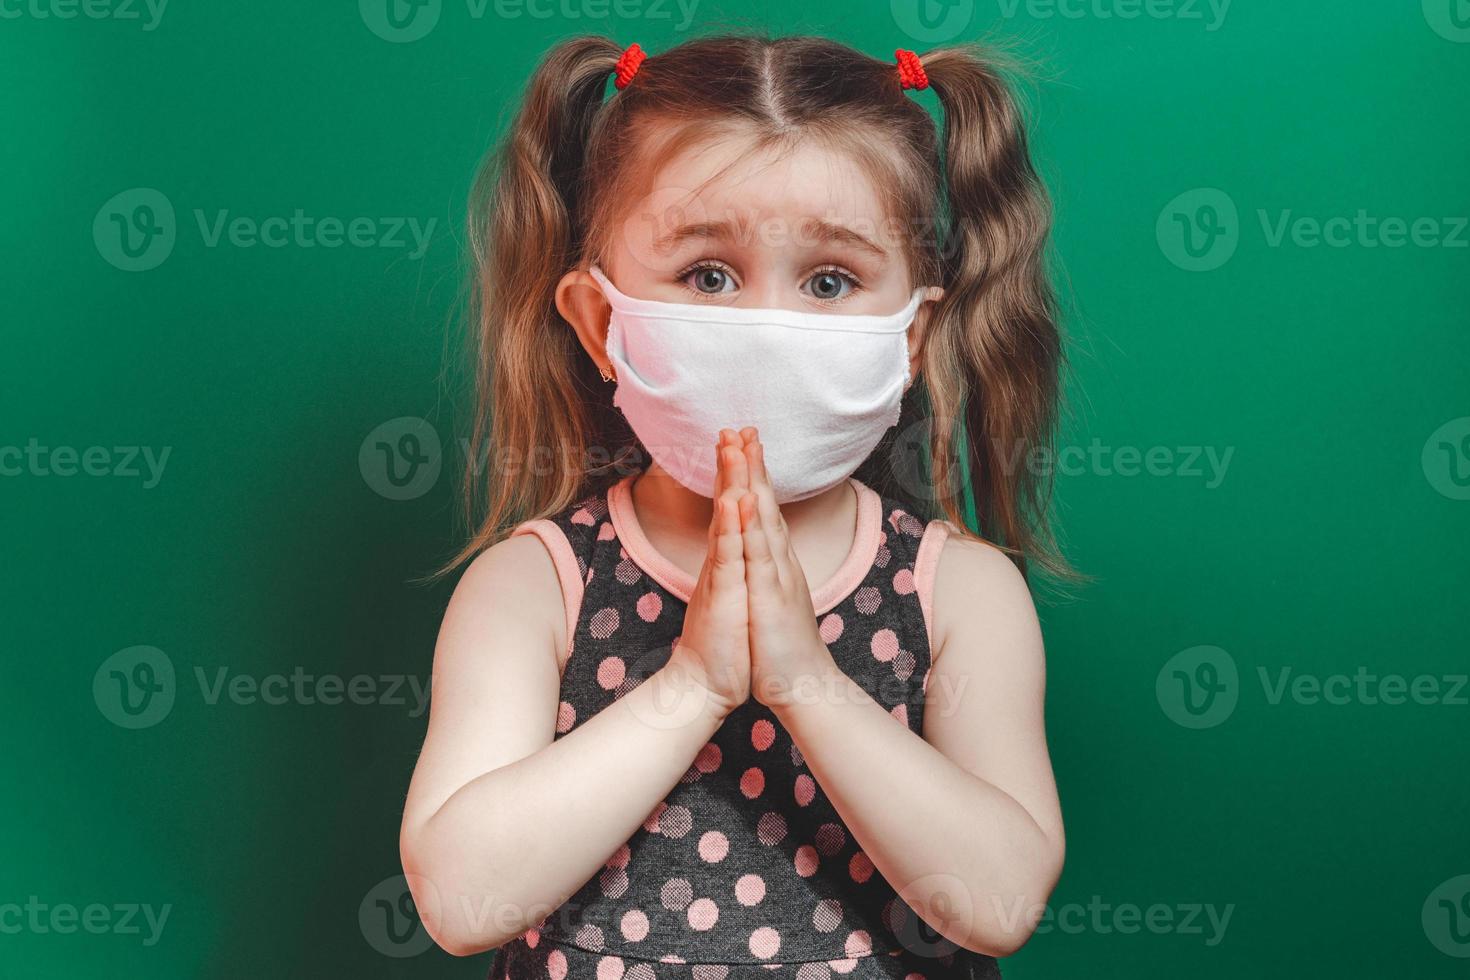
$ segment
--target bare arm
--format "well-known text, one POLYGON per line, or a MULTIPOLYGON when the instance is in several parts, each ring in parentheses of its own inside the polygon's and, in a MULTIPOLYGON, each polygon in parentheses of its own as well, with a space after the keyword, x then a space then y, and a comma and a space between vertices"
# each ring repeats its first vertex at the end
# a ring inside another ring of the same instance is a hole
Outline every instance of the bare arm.
POLYGON ((629 838, 678 781, 723 720, 726 708, 668 666, 559 739, 553 740, 559 702, 558 652, 566 643, 560 588, 549 553, 530 535, 507 538, 472 562, 451 597, 436 647, 429 727, 407 798, 399 840, 403 866, 426 929, 441 946, 455 955, 469 955, 503 944, 555 910, 596 873, 609 856, 629 838))
POLYGON ((1004 957, 1025 943, 1060 874, 1064 851, 1062 820, 1043 729, 1044 653, 1034 607, 1023 579, 1006 555, 989 545, 951 535, 941 555, 934 596, 935 650, 927 691, 922 739, 900 724, 833 664, 817 691, 841 691, 841 696, 798 696, 774 709, 801 749, 814 775, 878 870, 934 929, 955 943, 981 953, 1004 957))

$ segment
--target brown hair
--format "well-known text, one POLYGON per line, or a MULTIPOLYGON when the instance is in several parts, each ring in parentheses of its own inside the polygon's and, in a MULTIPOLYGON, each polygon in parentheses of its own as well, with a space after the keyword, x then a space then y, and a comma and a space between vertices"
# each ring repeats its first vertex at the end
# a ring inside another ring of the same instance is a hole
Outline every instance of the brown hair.
POLYGON ((1033 452, 1050 450, 1057 417, 1061 352, 1055 297, 1045 265, 1051 208, 1029 157, 1023 116, 991 49, 962 42, 922 52, 920 61, 944 114, 942 141, 929 112, 901 86, 896 65, 821 37, 723 34, 696 38, 645 59, 631 83, 608 98, 605 91, 623 47, 603 36, 578 36, 554 46, 535 70, 509 133, 477 178, 469 229, 475 268, 471 305, 477 392, 463 497, 473 534, 441 575, 500 540, 517 521, 550 515, 622 476, 629 458, 647 459, 573 331, 554 306, 555 287, 566 271, 602 257, 623 211, 653 180, 656 162, 681 145, 732 129, 764 148, 817 137, 849 153, 872 173, 903 228, 913 284, 941 284, 946 292, 928 321, 918 378, 905 397, 901 419, 855 475, 925 519, 941 516, 968 530, 962 478, 969 477, 981 531, 1026 571, 1028 560, 1060 575, 1069 573, 1047 527, 1049 483, 1025 463, 1033 452), (916 431, 923 431, 917 483, 890 464, 916 431))

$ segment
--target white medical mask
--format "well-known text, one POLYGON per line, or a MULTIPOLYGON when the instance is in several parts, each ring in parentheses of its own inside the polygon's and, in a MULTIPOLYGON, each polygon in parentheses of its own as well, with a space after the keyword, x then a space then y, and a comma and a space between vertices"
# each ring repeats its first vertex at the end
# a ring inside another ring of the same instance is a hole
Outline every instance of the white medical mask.
POLYGON ((680 483, 701 496, 714 497, 715 448, 721 428, 757 427, 776 501, 783 504, 811 497, 838 484, 855 472, 897 420, 910 375, 907 330, 924 298, 920 286, 902 309, 890 315, 849 315, 644 300, 622 294, 595 265, 590 269, 612 308, 606 346, 618 380, 613 400, 654 460, 680 483))

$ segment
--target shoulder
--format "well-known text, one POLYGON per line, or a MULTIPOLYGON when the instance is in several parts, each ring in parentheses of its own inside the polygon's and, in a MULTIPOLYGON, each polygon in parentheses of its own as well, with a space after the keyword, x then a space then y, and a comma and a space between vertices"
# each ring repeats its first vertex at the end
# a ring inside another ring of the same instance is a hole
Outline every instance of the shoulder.
POLYGON ((930 521, 926 527, 919 570, 928 577, 927 587, 931 595, 931 646, 936 663, 946 649, 975 645, 974 638, 982 635, 997 641, 984 645, 1002 647, 1024 657, 1023 649, 1039 648, 1039 629, 1034 602, 1027 581, 1011 557, 999 547, 942 518, 930 521))
POLYGON ((557 555, 556 525, 548 521, 522 523, 507 536, 478 554, 465 568, 451 595, 441 631, 439 656, 454 659, 456 651, 469 651, 476 657, 491 649, 523 648, 529 642, 556 658, 566 646, 565 588, 562 582, 566 557, 557 555))

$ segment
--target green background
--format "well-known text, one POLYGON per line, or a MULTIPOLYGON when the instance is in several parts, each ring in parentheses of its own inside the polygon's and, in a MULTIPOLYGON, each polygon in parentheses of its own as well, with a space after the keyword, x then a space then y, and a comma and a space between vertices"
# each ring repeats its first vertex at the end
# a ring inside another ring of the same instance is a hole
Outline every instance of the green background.
POLYGON ((738 26, 830 35, 878 56, 995 29, 1044 61, 1047 75, 1033 87, 1037 159, 1054 193, 1073 362, 1063 444, 1093 453, 1058 477, 1058 516, 1070 558, 1096 581, 1041 606, 1049 656, 1049 729, 1070 842, 1066 870, 1051 904, 1062 916, 1005 965, 1011 977, 1467 976, 1470 907, 1451 912, 1470 875, 1465 690, 1456 703, 1386 705, 1353 689, 1345 705, 1272 697, 1279 675, 1439 677, 1442 696, 1466 670, 1470 353, 1467 318, 1470 31, 1460 2, 1232 3, 1221 20, 1202 2, 954 3, 928 37, 911 3, 701 2, 686 30, 672 3, 483 7, 447 0, 423 38, 390 40, 381 2, 210 4, 76 8, 36 0, 0 19, 0 224, 6 275, 0 314, 0 516, 6 571, 0 618, 5 651, 0 977, 482 976, 489 964, 395 942, 373 890, 399 873, 396 830, 425 719, 392 680, 427 684, 435 633, 450 587, 411 584, 457 543, 452 481, 462 459, 454 330, 468 183, 542 51, 569 33, 600 30, 656 53, 694 32, 738 26), (435 223, 427 246, 210 243, 196 219, 289 217, 298 209, 314 220, 367 218, 378 237, 399 217, 435 223), (399 501, 358 457, 371 432, 398 417, 425 417, 442 443, 443 474, 399 501), (156 649, 177 676, 167 716, 136 730, 121 726, 106 660, 140 645, 156 649), (219 674, 257 682, 296 673, 375 680, 367 704, 210 697, 219 674), (1280 219, 1352 217, 1430 219, 1436 244, 1387 245, 1366 232, 1337 247, 1272 234, 1280 219), (126 272, 112 215, 136 216, 136 187, 157 190, 175 210, 173 250, 150 269, 126 272), (35 900, 49 908, 103 906, 113 927, 100 934, 23 926, 2 908, 35 900), (1209 680, 1199 659, 1223 668, 1206 728, 1179 724, 1181 677, 1209 680), (121 928, 128 904, 170 909, 159 940, 121 928), (160 479, 132 476, 121 446, 170 452, 160 479), (1169 231, 1223 229, 1198 270, 1169 231), (1181 929, 1191 904, 1231 913, 1222 936, 1201 916, 1181 929), (1194 446, 1229 458, 1222 478, 1191 458, 1194 446), (1123 930, 1160 905, 1175 925, 1123 930), (1128 454, 1156 448, 1154 469, 1130 474, 1128 454), (66 461, 96 445, 90 476, 66 461))

